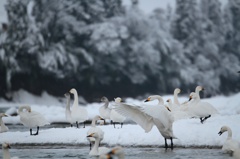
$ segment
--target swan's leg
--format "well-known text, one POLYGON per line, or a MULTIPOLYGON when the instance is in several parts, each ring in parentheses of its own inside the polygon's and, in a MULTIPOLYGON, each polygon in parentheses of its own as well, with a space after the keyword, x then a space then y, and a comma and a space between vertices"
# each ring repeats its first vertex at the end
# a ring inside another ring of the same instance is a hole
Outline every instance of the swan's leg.
POLYGON ((167 139, 165 137, 165 149, 167 149, 168 148, 167 139))
POLYGON ((204 120, 204 118, 203 120, 201 116, 200 121, 203 125, 204 120))
POLYGON ((32 135, 38 135, 39 130, 39 126, 37 126, 37 132, 34 134, 32 135))
POLYGON ((123 124, 122 122, 121 125, 121 129, 123 125, 123 124))
POLYGON ((115 122, 113 122, 114 127, 115 129, 115 122))
POLYGON ((173 151, 173 141, 172 137, 170 137, 171 143, 171 148, 173 151))
POLYGON ((85 121, 83 122, 84 126, 83 128, 85 128, 85 121))
POLYGON ((71 127, 74 127, 72 126, 74 125, 70 124, 71 127))
POLYGON ((32 129, 30 129, 30 135, 32 135, 32 129))
POLYGON ((79 128, 78 121, 76 121, 77 128, 79 128))
POLYGON ((206 117, 203 119, 203 122, 212 116, 210 115, 206 117))
POLYGON ((106 123, 105 119, 103 119, 104 121, 104 125, 106 125, 106 123))

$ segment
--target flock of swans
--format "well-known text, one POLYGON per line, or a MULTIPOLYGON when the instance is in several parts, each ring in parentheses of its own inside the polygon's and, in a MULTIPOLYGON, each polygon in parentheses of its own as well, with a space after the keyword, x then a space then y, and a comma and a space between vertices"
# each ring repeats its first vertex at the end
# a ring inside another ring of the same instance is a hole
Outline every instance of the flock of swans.
MULTIPOLYGON (((98 156, 102 159, 106 158, 110 158, 114 155, 121 159, 124 159, 124 152, 123 147, 117 146, 112 149, 105 147, 101 147, 100 144, 104 137, 104 133, 100 127, 95 125, 98 120, 104 120, 104 125, 106 119, 110 120, 114 127, 116 123, 120 123, 122 128, 125 119, 128 118, 134 121, 144 129, 146 133, 151 131, 154 125, 156 126, 160 134, 165 140, 165 149, 169 148, 173 149, 173 139, 178 139, 174 134, 172 126, 175 121, 186 118, 199 118, 202 125, 209 118, 215 114, 219 114, 217 110, 209 103, 201 101, 199 92, 205 89, 201 86, 197 86, 194 92, 190 93, 189 99, 190 100, 181 104, 178 100, 178 95, 181 91, 178 87, 174 91, 174 100, 168 99, 165 105, 162 97, 158 95, 151 95, 144 101, 147 102, 157 100, 158 104, 153 105, 149 104, 143 104, 140 106, 122 102, 121 97, 116 97, 111 109, 109 106, 109 101, 106 97, 102 97, 101 100, 105 104, 99 108, 99 115, 96 115, 92 120, 91 126, 87 132, 86 137, 90 144, 90 149, 89 156, 98 156), (170 140, 170 146, 168 145, 167 140, 170 140)), ((78 95, 76 89, 73 88, 68 92, 64 94, 67 99, 65 114, 66 120, 72 127, 75 122, 78 129, 80 123, 84 124, 83 128, 85 128, 85 123, 88 119, 88 113, 86 109, 78 105, 78 95), (70 93, 74 95, 74 99, 72 107, 70 109, 70 93)), ((30 135, 39 135, 39 127, 50 124, 40 113, 31 110, 31 106, 20 106, 18 112, 22 124, 30 129, 30 135), (36 127, 37 129, 36 133, 32 133, 32 128, 36 127)), ((232 139, 232 131, 228 126, 224 126, 219 130, 219 135, 225 132, 228 132, 228 137, 222 148, 223 151, 230 154, 235 158, 240 159, 240 146, 238 141, 232 139)), ((2 143, 3 159, 10 159, 10 155, 8 150, 10 146, 9 143, 2 143)), ((8 116, 4 113, 0 113, 0 132, 4 132, 8 131, 8 127, 3 123, 2 117, 8 116)))

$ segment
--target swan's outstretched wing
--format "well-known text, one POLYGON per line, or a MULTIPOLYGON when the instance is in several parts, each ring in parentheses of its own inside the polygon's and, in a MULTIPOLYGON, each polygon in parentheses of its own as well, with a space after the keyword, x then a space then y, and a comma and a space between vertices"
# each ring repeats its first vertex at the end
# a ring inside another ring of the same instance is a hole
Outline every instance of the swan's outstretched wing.
POLYGON ((152 128, 154 124, 153 122, 153 118, 145 113, 143 112, 143 108, 139 106, 134 106, 124 103, 115 103, 113 109, 115 110, 124 116, 125 116, 131 119, 142 127, 145 131, 145 132, 149 132, 152 128))
POLYGON ((170 113, 163 105, 157 105, 153 106, 149 106, 143 107, 145 113, 152 117, 153 117, 159 120, 165 127, 166 128, 171 127, 174 120, 173 116, 170 113))

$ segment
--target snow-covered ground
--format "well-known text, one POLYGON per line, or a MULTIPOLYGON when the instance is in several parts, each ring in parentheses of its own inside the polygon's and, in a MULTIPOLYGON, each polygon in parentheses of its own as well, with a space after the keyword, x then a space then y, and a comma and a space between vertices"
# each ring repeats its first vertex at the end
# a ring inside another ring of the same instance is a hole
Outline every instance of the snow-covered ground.
MULTIPOLYGON (((240 118, 240 93, 228 97, 224 96, 218 96, 206 99, 202 99, 212 104, 221 114, 210 118, 203 124, 201 124, 199 119, 185 119, 174 122, 173 127, 174 134, 178 139, 174 139, 174 145, 181 147, 189 147, 193 146, 200 147, 205 147, 209 146, 220 147, 227 138, 227 133, 225 133, 221 136, 217 135, 222 125, 228 125, 233 130, 233 138, 240 141, 240 130, 239 126, 240 118)), ((0 133, 0 142, 7 141, 13 144, 58 144, 89 145, 86 136, 87 132, 91 125, 87 125, 86 128, 80 128, 78 129, 74 127, 60 128, 51 128, 43 130, 40 129, 40 134, 37 136, 30 136, 28 131, 11 131, 3 133, 0 133)), ((60 98, 58 99, 51 96, 44 92, 41 97, 37 97, 22 90, 14 94, 14 102, 8 102, 3 99, 0 99, 0 108, 9 107, 7 112, 11 113, 17 110, 18 106, 27 104, 32 106, 32 110, 42 113, 50 123, 61 122, 66 122, 65 117, 65 98, 60 98)), ((102 143, 114 146, 114 145, 135 146, 163 146, 164 142, 163 138, 159 133, 155 126, 149 133, 146 133, 140 126, 127 123, 121 128, 114 129, 112 125, 99 125, 105 133, 102 143)), ((93 103, 84 105, 88 111, 90 121, 95 115, 99 114, 98 109, 104 104, 100 103, 93 103)), ((15 124, 20 123, 18 115, 3 118, 4 122, 10 124, 15 124)), ((128 98, 125 102, 132 104, 139 104, 143 103, 144 99, 141 101, 128 98)), ((179 97, 181 102, 188 100, 187 96, 179 97)), ((172 95, 163 96, 165 102, 169 98, 173 98, 172 95)))

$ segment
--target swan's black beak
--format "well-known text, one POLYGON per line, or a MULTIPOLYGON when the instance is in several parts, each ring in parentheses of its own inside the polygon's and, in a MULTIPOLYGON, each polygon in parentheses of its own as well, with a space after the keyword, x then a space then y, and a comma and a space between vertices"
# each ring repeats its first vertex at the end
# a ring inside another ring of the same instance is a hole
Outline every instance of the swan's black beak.
POLYGON ((4 117, 8 117, 8 115, 4 114, 4 117))
POLYGON ((189 101, 193 98, 191 96, 190 95, 188 102, 189 101))
POLYGON ((101 117, 99 119, 100 120, 106 120, 101 117))
POLYGON ((143 102, 149 102, 150 100, 150 98, 148 98, 143 102))
POLYGON ((89 135, 85 137, 92 137, 92 134, 89 135))
POLYGON ((202 87, 202 91, 206 90, 204 89, 206 88, 202 87))
POLYGON ((219 136, 221 136, 223 132, 219 131, 218 135, 219 133, 219 136))
POLYGON ((9 145, 6 147, 9 149, 11 149, 11 146, 9 145))

